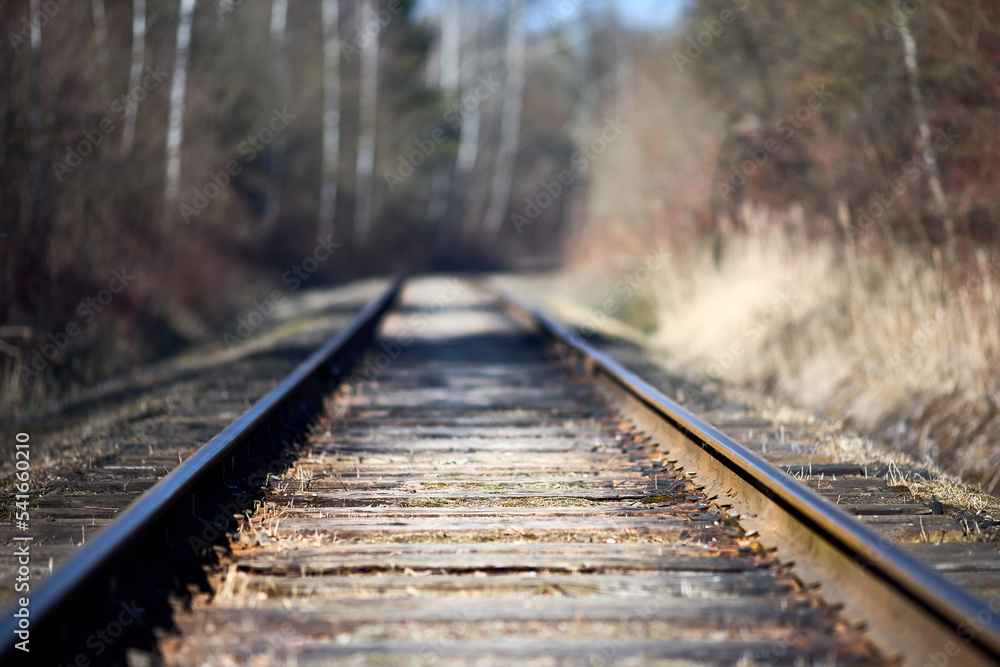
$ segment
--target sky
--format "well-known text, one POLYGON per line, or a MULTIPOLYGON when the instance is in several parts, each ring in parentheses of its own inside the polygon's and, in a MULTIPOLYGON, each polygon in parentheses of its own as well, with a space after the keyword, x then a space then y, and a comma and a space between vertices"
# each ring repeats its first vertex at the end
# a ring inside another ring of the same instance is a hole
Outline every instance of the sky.
MULTIPOLYGON (((539 22, 551 24, 553 19, 564 20, 571 20, 578 15, 582 7, 588 6, 596 9, 614 5, 627 25, 632 28, 661 30, 669 28, 676 24, 691 0, 542 0, 529 4, 528 25, 539 22)), ((416 15, 436 13, 444 0, 419 0, 416 15)))
POLYGON ((618 0, 618 7, 626 23, 632 27, 638 28, 647 27, 659 29, 668 28, 676 24, 681 17, 685 8, 689 4, 688 0, 618 0))

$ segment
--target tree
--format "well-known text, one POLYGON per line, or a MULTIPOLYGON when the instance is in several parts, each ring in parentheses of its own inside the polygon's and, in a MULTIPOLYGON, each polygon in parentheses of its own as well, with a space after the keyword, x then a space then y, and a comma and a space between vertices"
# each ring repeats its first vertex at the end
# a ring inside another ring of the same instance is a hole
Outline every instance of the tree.
POLYGON ((189 50, 191 38, 193 14, 197 0, 180 0, 180 14, 176 37, 175 57, 171 84, 166 153, 166 173, 164 195, 165 204, 171 209, 175 203, 178 195, 181 170, 181 153, 184 124, 185 98, 189 50))
MULTIPOLYGON (((455 98, 459 88, 460 66, 461 14, 458 0, 446 0, 440 14, 439 90, 442 96, 449 102, 455 98)), ((428 209, 428 217, 432 220, 441 223, 447 222, 446 218, 450 185, 450 167, 443 161, 437 161, 434 166, 428 209)))
MULTIPOLYGON (((286 77, 287 68, 285 50, 285 41, 287 21, 288 0, 273 0, 270 24, 270 60, 272 79, 272 101, 275 105, 287 98, 288 88, 286 77)), ((276 133, 269 151, 267 186, 265 196, 264 209, 262 217, 262 238, 267 239, 275 228, 279 211, 284 173, 284 162, 287 139, 287 133, 276 133)))
POLYGON ((323 37, 323 98, 324 102, 322 154, 322 173, 318 233, 321 238, 326 238, 334 233, 339 171, 340 131, 340 75, 339 0, 322 0, 323 37))
POLYGON ((441 27, 440 62, 440 71, 439 88, 446 93, 454 93, 459 86, 460 65, 461 17, 459 0, 445 0, 440 19, 441 27))
POLYGON ((97 51, 97 56, 101 79, 101 89, 106 95, 107 89, 107 77, 108 73, 107 69, 109 60, 108 35, 105 11, 104 0, 92 0, 92 15, 94 26, 94 32, 97 51))
POLYGON ((378 66, 380 39, 380 24, 376 13, 375 0, 364 0, 360 17, 360 25, 357 33, 361 42, 360 83, 358 132, 358 144, 356 158, 356 182, 354 228, 354 243, 362 248, 367 242, 372 227, 372 197, 375 156, 378 79, 378 66))
MULTIPOLYGON (((450 227, 456 231, 464 229, 464 205, 466 188, 476 163, 479 151, 481 117, 479 104, 475 104, 469 109, 462 109, 462 116, 459 134, 459 145, 456 158, 451 200, 449 207, 450 227)), ((480 57, 480 49, 478 23, 478 13, 474 7, 469 13, 469 38, 467 42, 468 53, 466 57, 467 61, 461 81, 461 97, 469 94, 478 84, 480 57)), ((470 232, 478 230, 478 225, 470 232)))
POLYGON ((521 116, 525 78, 525 41, 521 17, 522 0, 511 0, 508 16, 505 56, 506 69, 498 154, 496 159, 489 203, 483 222, 483 231, 488 239, 496 237, 500 232, 511 194, 517 150, 519 145, 521 116))
MULTIPOLYGON (((144 64, 146 21, 146 15, 145 0, 133 0, 132 43, 132 55, 128 90, 131 91, 140 85, 144 64)), ((130 155, 134 141, 135 127, 137 112, 137 104, 127 104, 125 111, 125 115, 120 152, 124 158, 130 155)))
MULTIPOLYGON (((927 114, 919 83, 919 70, 916 42, 909 28, 907 13, 901 8, 899 0, 891 0, 894 11, 894 20, 904 48, 904 58, 907 74, 909 93, 912 101, 918 129, 918 144, 922 154, 926 154, 932 147, 932 135, 927 118, 927 114)), ((936 160, 929 161, 925 159, 927 170, 927 179, 938 213, 942 221, 946 239, 951 243, 954 239, 954 223, 950 216, 941 182, 940 170, 936 160)))
POLYGON ((30 0, 29 5, 32 19, 30 33, 31 57, 31 130, 29 168, 30 177, 29 206, 29 220, 32 225, 36 225, 39 209, 41 186, 42 116, 41 83, 42 43, 41 22, 38 18, 40 10, 40 0, 30 0))

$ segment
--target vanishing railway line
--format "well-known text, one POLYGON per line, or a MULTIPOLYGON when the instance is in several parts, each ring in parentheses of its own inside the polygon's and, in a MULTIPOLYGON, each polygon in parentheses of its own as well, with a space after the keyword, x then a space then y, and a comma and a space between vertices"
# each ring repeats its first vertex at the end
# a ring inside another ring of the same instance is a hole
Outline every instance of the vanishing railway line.
MULTIPOLYGON (((31 600, 37 664, 381 664, 655 664, 675 661, 715 664, 896 664, 996 664, 1000 658, 1000 624, 994 604, 949 582, 888 539, 903 523, 877 534, 779 470, 750 448, 737 444, 541 313, 468 283, 423 278, 387 288, 340 333, 233 424, 150 489, 55 573, 31 600)), ((9 617, 4 626, 4 660, 15 656, 9 617)), ((909 507, 876 493, 882 514, 909 507)), ((778 443, 782 464, 805 466, 778 443)), ((824 479, 812 486, 843 493, 845 488, 824 479)), ((76 531, 81 520, 66 519, 60 530, 76 531)), ((923 506, 904 510, 923 517, 923 506)))

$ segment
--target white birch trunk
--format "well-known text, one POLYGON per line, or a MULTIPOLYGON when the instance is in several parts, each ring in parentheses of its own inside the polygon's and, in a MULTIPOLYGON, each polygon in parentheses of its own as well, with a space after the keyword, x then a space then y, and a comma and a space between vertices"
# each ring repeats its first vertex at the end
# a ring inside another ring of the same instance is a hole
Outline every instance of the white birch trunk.
POLYGON ((452 93, 456 91, 459 85, 460 67, 459 59, 460 45, 460 9, 458 0, 445 0, 442 10, 441 21, 440 74, 440 89, 446 93, 452 93))
POLYGON ((322 173, 318 233, 322 239, 334 234, 339 168, 340 134, 340 77, 339 0, 322 0, 322 11, 324 50, 323 55, 324 96, 322 173))
MULTIPOLYGON (((272 89, 274 106, 280 106, 286 96, 288 88, 286 80, 286 63, 285 46, 288 0, 273 0, 270 24, 270 60, 272 72, 272 89)), ((269 236, 276 226, 280 204, 284 174, 284 157, 287 139, 286 133, 276 133, 269 151, 267 188, 265 194, 264 209, 262 219, 262 233, 265 238, 269 236)))
MULTIPOLYGON (((133 0, 132 45, 132 52, 128 91, 131 91, 140 85, 144 64, 146 23, 145 0, 133 0)), ((130 155, 134 141, 135 127, 137 112, 137 105, 129 102, 126 106, 120 153, 124 158, 130 155)))
POLYGON ((181 152, 183 136, 183 124, 185 105, 186 81, 193 15, 196 0, 181 0, 179 20, 176 37, 175 57, 171 85, 166 150, 167 157, 164 199, 167 206, 172 208, 177 199, 181 170, 181 152))
POLYGON ((42 123, 41 92, 42 39, 41 28, 41 21, 36 19, 40 14, 40 0, 29 0, 29 12, 31 27, 30 39, 31 51, 31 124, 29 170, 30 175, 29 194, 29 221, 33 224, 36 220, 40 201, 41 181, 42 123))
POLYGON ((104 0, 92 0, 92 15, 94 27, 95 40, 97 49, 97 58, 102 80, 102 88, 106 90, 107 86, 107 68, 109 60, 108 33, 105 12, 104 0))
POLYGON ((364 0, 361 14, 360 32, 363 42, 361 47, 359 111, 359 134, 356 161, 356 182, 354 228, 354 243, 359 247, 366 245, 372 224, 372 198, 376 135, 376 121, 380 27, 376 14, 375 0, 364 0))
MULTIPOLYGON (((478 157, 479 151, 481 118, 480 105, 476 104, 473 108, 468 110, 462 109, 462 118, 459 133, 459 145, 456 157, 453 193, 450 204, 453 210, 450 217, 456 221, 455 228, 462 229, 466 233, 475 233, 480 225, 470 216, 464 216, 465 192, 478 157)), ((474 8, 470 13, 469 38, 468 42, 471 52, 467 57, 468 62, 462 81, 461 96, 471 93, 478 84, 480 57, 478 14, 474 8)))
MULTIPOLYGON (((907 13, 901 9, 900 0, 891 0, 896 13, 901 18, 896 23, 904 48, 904 58, 908 76, 909 91, 914 105, 919 137, 918 144, 922 153, 926 155, 932 147, 932 138, 924 102, 919 85, 919 74, 916 43, 908 26, 907 13)), ((954 224, 950 215, 940 178, 940 170, 936 159, 928 162, 926 158, 928 183, 939 215, 942 219, 945 233, 950 242, 953 238, 954 224)))
POLYGON ((521 10, 522 0, 512 0, 509 10, 506 43, 506 71, 499 144, 489 202, 483 222, 483 230, 488 239, 495 238, 500 232, 510 197, 520 132, 520 124, 525 78, 524 35, 521 23, 521 10))
MULTIPOLYGON (((460 83, 461 12, 458 0, 445 0, 440 17, 440 46, 438 87, 442 94, 449 104, 455 99, 460 83)), ((428 208, 428 216, 431 220, 439 222, 446 219, 451 177, 451 166, 437 160, 433 171, 428 208)))

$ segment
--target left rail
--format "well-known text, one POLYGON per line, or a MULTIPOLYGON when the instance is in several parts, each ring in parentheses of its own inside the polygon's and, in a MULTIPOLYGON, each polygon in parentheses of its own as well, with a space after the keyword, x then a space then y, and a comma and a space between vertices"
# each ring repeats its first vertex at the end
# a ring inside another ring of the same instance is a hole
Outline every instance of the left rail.
MULTIPOLYGON (((145 564, 126 561, 137 543, 157 546, 156 534, 168 528, 168 517, 175 512, 198 514, 191 497, 202 487, 225 484, 239 466, 243 457, 256 456, 276 447, 288 416, 316 401, 315 384, 335 381, 348 366, 336 364, 347 354, 363 345, 372 335, 384 314, 392 307, 405 281, 394 277, 379 294, 368 302, 347 326, 304 361, 276 387, 144 494, 93 540, 80 550, 31 595, 29 612, 33 651, 29 657, 16 649, 18 620, 9 615, 0 623, 0 662, 5 663, 14 656, 38 658, 35 646, 43 653, 54 652, 56 644, 73 640, 71 627, 94 619, 95 593, 127 600, 128 593, 120 587, 122 576, 145 564)), ((147 551, 151 562, 158 554, 147 551)))

